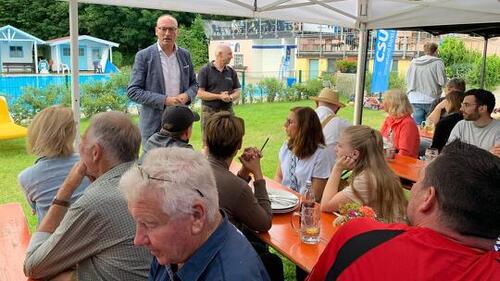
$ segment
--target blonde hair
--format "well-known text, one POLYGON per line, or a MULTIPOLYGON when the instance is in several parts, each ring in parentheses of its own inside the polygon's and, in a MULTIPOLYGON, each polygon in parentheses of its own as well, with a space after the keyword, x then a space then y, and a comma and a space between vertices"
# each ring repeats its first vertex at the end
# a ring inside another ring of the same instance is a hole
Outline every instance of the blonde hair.
POLYGON ((385 110, 392 116, 398 118, 403 116, 412 114, 413 110, 408 98, 407 95, 400 90, 393 89, 386 91, 383 96, 384 106, 389 107, 385 110))
POLYGON ((407 202, 398 176, 391 170, 386 161, 383 154, 383 142, 382 135, 378 131, 363 125, 347 127, 343 133, 349 139, 352 147, 360 152, 354 168, 353 173, 350 179, 354 194, 360 199, 363 204, 374 208, 378 216, 387 222, 401 222, 405 220, 405 215, 407 202), (354 178, 363 172, 366 172, 369 188, 369 198, 368 202, 364 202, 356 188, 352 183, 354 178))
POLYGON ((27 152, 39 156, 51 157, 68 156, 74 152, 73 144, 76 134, 76 127, 73 115, 73 111, 70 108, 58 106, 53 106, 46 108, 38 113, 28 128, 27 137, 27 152))

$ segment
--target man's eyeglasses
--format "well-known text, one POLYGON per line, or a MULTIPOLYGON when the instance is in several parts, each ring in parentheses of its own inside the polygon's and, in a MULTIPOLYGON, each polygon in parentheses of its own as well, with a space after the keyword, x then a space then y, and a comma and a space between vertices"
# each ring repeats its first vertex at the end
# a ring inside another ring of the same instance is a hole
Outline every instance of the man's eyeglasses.
POLYGON ((467 108, 474 105, 479 105, 475 103, 466 103, 462 102, 461 105, 463 107, 467 108))
POLYGON ((167 31, 171 33, 176 32, 178 28, 176 27, 157 27, 157 29, 163 33, 166 33, 167 31))
MULTIPOLYGON (((143 179, 154 180, 165 182, 173 182, 172 180, 166 179, 161 178, 153 177, 146 172, 140 165, 136 165, 137 168, 140 174, 143 179)), ((197 188, 193 188, 200 196, 201 197, 205 197, 202 192, 198 189, 197 188)))

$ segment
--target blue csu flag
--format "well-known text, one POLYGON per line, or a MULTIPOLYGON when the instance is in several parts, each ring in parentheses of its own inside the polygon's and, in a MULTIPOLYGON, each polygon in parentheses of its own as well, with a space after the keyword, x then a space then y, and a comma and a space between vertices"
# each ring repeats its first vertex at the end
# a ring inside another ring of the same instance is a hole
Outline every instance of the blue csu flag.
POLYGON ((371 84, 371 92, 383 92, 388 89, 389 79, 394 48, 395 44, 395 40, 397 32, 396 30, 390 30, 379 29, 377 32, 375 47, 375 51, 373 71, 372 79, 371 84))

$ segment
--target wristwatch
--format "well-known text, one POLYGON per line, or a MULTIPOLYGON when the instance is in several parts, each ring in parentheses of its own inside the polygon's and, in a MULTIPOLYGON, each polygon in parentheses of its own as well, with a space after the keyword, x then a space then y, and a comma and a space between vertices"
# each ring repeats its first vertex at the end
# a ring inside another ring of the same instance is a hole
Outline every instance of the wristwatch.
POLYGON ((52 205, 57 205, 65 207, 69 207, 70 206, 70 202, 69 201, 61 200, 60 200, 55 197, 52 202, 52 205))

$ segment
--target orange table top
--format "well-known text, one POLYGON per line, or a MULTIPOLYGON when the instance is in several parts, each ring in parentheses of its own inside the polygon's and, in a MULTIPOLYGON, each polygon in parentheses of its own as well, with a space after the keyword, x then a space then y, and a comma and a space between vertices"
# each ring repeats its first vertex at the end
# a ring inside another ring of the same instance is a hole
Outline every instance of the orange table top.
POLYGON ((433 139, 433 135, 434 133, 419 127, 419 133, 421 138, 426 138, 431 140, 433 139))
POLYGON ((0 243, 1 247, 0 252, 0 281, 32 280, 25 277, 23 271, 23 265, 25 256, 25 252, 29 244, 30 236, 26 219, 21 205, 17 203, 12 203, 10 204, 0 205, 0 243))
MULTIPOLYGON (((292 216, 293 212, 282 214, 274 214, 271 229, 267 232, 258 234, 261 240, 272 247, 281 254, 306 271, 310 272, 333 235, 336 229, 333 223, 335 216, 330 213, 321 212, 321 219, 320 242, 315 245, 304 244, 300 240, 299 234, 291 225, 292 216)), ((281 189, 289 191, 299 196, 299 194, 271 179, 265 177, 267 188, 281 189)), ((229 170, 236 174, 241 165, 233 161, 229 170)), ((295 224, 298 224, 296 220, 295 224)))
MULTIPOLYGON (((315 245, 306 244, 301 242, 298 232, 291 226, 292 212, 284 214, 273 214, 272 227, 268 232, 259 234, 260 239, 272 247, 301 268, 308 272, 310 272, 333 235, 336 229, 333 223, 335 216, 329 213, 321 212, 321 219, 320 242, 315 245)), ((268 188, 284 189, 291 190, 274 181, 266 178, 266 184, 268 188)))
POLYGON ((392 170, 401 178, 408 180, 412 182, 417 182, 419 178, 421 171, 425 166, 425 162, 421 160, 414 158, 400 155, 396 155, 394 160, 388 160, 388 163, 392 170))

